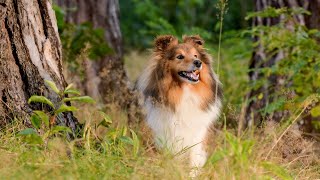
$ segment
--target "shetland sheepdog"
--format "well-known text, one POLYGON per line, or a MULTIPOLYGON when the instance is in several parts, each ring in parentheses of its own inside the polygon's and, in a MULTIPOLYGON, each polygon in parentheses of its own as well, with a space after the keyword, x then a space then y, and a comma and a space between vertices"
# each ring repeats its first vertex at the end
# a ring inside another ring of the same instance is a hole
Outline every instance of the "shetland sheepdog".
POLYGON ((211 66, 211 57, 203 46, 204 42, 200 36, 183 36, 183 42, 179 43, 178 39, 171 35, 162 35, 155 38, 153 53, 149 63, 142 73, 137 82, 136 87, 144 96, 144 104, 146 111, 146 120, 148 125, 151 129, 155 138, 155 143, 158 149, 168 148, 173 153, 177 153, 183 150, 187 149, 186 153, 192 167, 200 167, 205 164, 207 157, 204 147, 210 125, 218 118, 222 104, 221 101, 222 96, 221 85, 211 66))

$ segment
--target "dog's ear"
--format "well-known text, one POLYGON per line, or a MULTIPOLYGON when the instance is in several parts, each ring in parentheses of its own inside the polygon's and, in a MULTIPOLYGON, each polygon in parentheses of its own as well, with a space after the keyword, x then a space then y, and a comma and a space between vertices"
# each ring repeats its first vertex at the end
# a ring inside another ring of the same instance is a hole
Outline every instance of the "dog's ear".
POLYGON ((171 35, 161 35, 157 37, 154 42, 155 50, 156 51, 163 51, 167 49, 171 46, 176 45, 178 45, 178 39, 171 35))
POLYGON ((186 43, 190 43, 197 47, 203 47, 204 43, 204 40, 198 35, 193 35, 189 36, 183 36, 183 42, 186 43))

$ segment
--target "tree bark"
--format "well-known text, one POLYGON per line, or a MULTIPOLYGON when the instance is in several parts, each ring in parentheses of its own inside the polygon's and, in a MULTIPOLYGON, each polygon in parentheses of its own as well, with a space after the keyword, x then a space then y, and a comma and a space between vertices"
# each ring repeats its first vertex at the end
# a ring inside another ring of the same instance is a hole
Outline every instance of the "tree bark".
MULTIPOLYGON (((259 125, 263 121, 262 116, 259 110, 271 103, 276 99, 270 95, 273 94, 289 84, 285 81, 286 77, 282 77, 274 75, 271 75, 268 79, 268 83, 264 85, 256 90, 252 90, 248 93, 247 98, 250 99, 255 99, 248 103, 246 114, 246 125, 259 125)), ((320 29, 320 0, 311 1, 305 0, 254 0, 255 11, 261 11, 269 7, 280 8, 285 7, 290 8, 301 7, 311 12, 312 14, 311 16, 303 15, 299 14, 294 16, 294 21, 300 25, 304 25, 308 28, 313 28, 320 29)), ((257 81, 262 78, 265 78, 265 75, 261 71, 262 68, 274 66, 277 62, 282 60, 284 58, 284 54, 281 50, 270 58, 262 44, 259 44, 254 50, 249 66, 249 80, 253 83, 257 81)), ((278 24, 283 16, 269 18, 255 17, 253 20, 253 26, 272 26, 278 24)), ((272 114, 268 114, 267 118, 277 121, 280 121, 282 117, 287 114, 284 112, 275 112, 272 114)), ((292 29, 293 24, 289 22, 286 23, 286 28, 292 29)), ((259 38, 254 36, 254 42, 259 42, 259 38)), ((263 32, 261 32, 261 36, 263 36, 263 32)))
POLYGON ((134 121, 142 115, 139 109, 138 101, 136 93, 130 88, 130 83, 124 68, 123 57, 122 41, 119 18, 119 4, 117 0, 56 0, 57 4, 65 9, 66 9, 66 21, 78 24, 85 22, 91 22, 94 28, 103 28, 105 31, 105 39, 110 47, 113 49, 114 53, 106 56, 99 60, 92 61, 88 59, 84 61, 85 76, 85 84, 84 88, 87 93, 99 101, 99 100, 108 105, 112 104, 123 110, 127 110, 129 121, 134 121), (67 9, 76 9, 76 11, 71 11, 67 9))
MULTIPOLYGON (((64 77, 62 73, 62 61, 61 46, 56 21, 55 15, 50 2, 47 0, 0 0, 0 92, 0 124, 4 125, 11 121, 14 117, 18 117, 28 123, 28 115, 35 109, 43 109, 41 105, 36 103, 31 105, 26 102, 31 95, 43 95, 55 103, 59 102, 59 97, 54 93, 45 85, 44 80, 49 80, 54 82, 58 88, 63 89, 66 85, 64 77)), ((69 126, 74 131, 77 125, 77 119, 70 113, 65 113, 57 117, 57 123, 69 126)))

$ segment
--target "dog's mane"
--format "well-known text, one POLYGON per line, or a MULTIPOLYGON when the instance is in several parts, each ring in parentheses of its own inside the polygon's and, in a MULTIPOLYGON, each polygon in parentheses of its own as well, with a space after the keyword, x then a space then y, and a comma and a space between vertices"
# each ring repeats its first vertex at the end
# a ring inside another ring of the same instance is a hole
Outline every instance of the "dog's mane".
MULTIPOLYGON (((175 77, 166 74, 169 74, 168 60, 164 52, 154 51, 148 64, 146 68, 143 72, 139 78, 137 82, 137 87, 143 94, 145 98, 150 98, 154 104, 159 105, 163 105, 169 107, 173 110, 175 110, 175 103, 179 101, 182 94, 182 83, 179 83, 179 81, 174 79, 175 77)), ((205 80, 202 84, 198 84, 194 86, 203 86, 205 93, 199 95, 200 99, 202 96, 202 108, 205 110, 209 108, 210 104, 214 103, 217 98, 222 99, 222 91, 220 83, 218 79, 212 70, 211 65, 212 60, 211 56, 207 53, 205 49, 201 48, 202 49, 196 48, 200 55, 201 59, 204 64, 204 68, 206 68, 210 77, 205 80), (218 90, 216 94, 216 89, 218 90), (218 86, 218 88, 215 87, 218 86)))

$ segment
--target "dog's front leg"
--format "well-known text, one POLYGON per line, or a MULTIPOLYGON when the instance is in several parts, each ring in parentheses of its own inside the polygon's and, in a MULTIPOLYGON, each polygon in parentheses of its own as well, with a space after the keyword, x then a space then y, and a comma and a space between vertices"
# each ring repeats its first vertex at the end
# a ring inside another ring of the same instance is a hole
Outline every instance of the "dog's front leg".
POLYGON ((191 148, 190 155, 190 162, 193 169, 192 170, 190 173, 191 178, 192 177, 196 177, 199 173, 199 168, 203 167, 206 162, 207 158, 207 154, 206 151, 205 151, 202 143, 200 143, 191 148))

